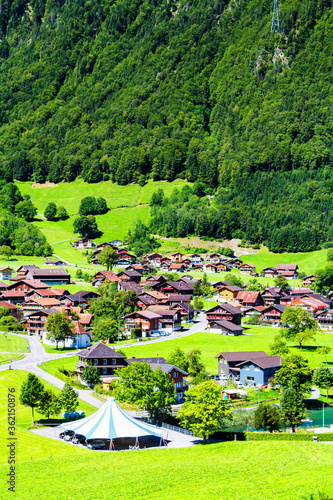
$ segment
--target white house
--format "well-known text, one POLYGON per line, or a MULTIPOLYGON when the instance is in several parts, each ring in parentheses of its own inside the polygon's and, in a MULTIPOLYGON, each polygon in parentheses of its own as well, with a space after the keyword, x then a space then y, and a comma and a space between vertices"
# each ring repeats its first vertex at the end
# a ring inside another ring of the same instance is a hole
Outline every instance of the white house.
MULTIPOLYGON (((74 348, 79 349, 89 347, 91 344, 91 339, 89 334, 85 331, 80 323, 78 321, 74 322, 75 326, 75 336, 71 338, 66 339, 65 342, 59 342, 58 346, 60 347, 74 348)), ((56 346, 56 341, 47 338, 47 331, 43 331, 43 343, 56 346)))

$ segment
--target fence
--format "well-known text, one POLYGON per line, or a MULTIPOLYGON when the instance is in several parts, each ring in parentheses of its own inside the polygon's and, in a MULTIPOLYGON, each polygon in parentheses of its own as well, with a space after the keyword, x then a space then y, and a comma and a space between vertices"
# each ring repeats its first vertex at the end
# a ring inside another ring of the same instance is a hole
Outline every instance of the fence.
POLYGON ((184 434, 188 435, 193 436, 193 432, 189 430, 179 427, 168 424, 164 422, 153 419, 149 417, 141 417, 141 419, 154 425, 170 430, 184 434))

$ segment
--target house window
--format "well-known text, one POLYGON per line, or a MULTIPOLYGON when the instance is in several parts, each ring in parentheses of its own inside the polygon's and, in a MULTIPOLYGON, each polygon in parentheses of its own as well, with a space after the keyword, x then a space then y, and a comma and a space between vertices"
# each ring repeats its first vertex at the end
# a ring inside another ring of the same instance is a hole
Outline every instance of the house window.
POLYGON ((173 372, 173 378, 177 378, 178 374, 178 372, 173 372))
POLYGON ((256 372, 260 372, 260 368, 259 367, 255 367, 254 370, 256 372))
POLYGON ((98 359, 94 359, 94 366, 97 366, 98 364, 98 359))
POLYGON ((103 375, 106 375, 107 373, 107 368, 103 368, 103 375))
POLYGON ((116 359, 112 359, 112 365, 116 365, 116 359))
POLYGON ((103 365, 107 365, 107 359, 103 359, 103 365))

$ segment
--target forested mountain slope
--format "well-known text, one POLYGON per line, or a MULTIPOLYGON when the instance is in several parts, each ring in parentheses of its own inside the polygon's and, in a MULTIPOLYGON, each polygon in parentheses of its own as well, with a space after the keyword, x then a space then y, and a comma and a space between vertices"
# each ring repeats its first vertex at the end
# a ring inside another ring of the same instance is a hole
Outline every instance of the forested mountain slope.
POLYGON ((311 247, 328 239, 332 208, 333 188, 331 169, 333 159, 332 116, 333 15, 330 0, 283 0, 279 1, 281 33, 272 35, 270 31, 273 0, 84 0, 0 0, 0 166, 8 179, 44 181, 72 181, 80 174, 88 183, 109 179, 118 183, 145 182, 147 178, 172 180, 177 177, 202 182, 208 194, 219 188, 214 205, 219 214, 224 213, 219 229, 221 237, 236 232, 253 241, 273 240, 272 228, 296 231, 300 225, 312 232, 311 247), (234 225, 225 215, 231 206, 244 217, 234 225), (306 184, 298 197, 299 179, 306 184), (267 220, 273 214, 272 224, 267 220))

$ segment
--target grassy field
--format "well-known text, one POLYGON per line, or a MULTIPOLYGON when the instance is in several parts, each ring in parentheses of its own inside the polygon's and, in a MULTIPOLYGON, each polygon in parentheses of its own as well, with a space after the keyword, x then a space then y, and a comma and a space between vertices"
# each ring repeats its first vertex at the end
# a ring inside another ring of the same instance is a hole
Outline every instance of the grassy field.
MULTIPOLYGON (((269 354, 269 345, 273 343, 274 336, 278 334, 278 329, 275 328, 254 326, 255 327, 246 327, 246 335, 231 337, 207 332, 194 334, 186 337, 147 345, 138 343, 137 346, 122 349, 128 357, 136 356, 139 357, 157 357, 159 356, 168 357, 169 353, 176 347, 186 350, 194 348, 200 349, 202 353, 202 358, 208 372, 212 374, 217 373, 217 361, 215 357, 219 352, 240 351, 249 351, 264 350, 269 354)), ((290 345, 290 352, 300 354, 308 358, 311 366, 322 366, 325 361, 325 357, 317 352, 317 348, 323 345, 330 346, 333 350, 333 334, 329 333, 319 333, 317 336, 317 343, 310 346, 306 346, 301 350, 297 347, 290 345)), ((329 354, 327 358, 328 366, 333 366, 333 354, 329 354)))
MULTIPOLYGON (((73 500, 80 497, 86 500, 110 499, 110 489, 106 486, 112 484, 112 498, 135 500, 170 500, 170 498, 190 500, 194 497, 199 500, 250 500, 298 500, 318 491, 332 494, 333 488, 333 480, 328 472, 333 464, 333 449, 330 445, 302 442, 276 442, 272 443, 258 442, 232 442, 181 449, 159 449, 114 453, 102 453, 83 450, 76 451, 75 447, 63 444, 69 448, 75 448, 70 455, 52 441, 52 447, 39 450, 45 455, 36 461, 37 454, 34 449, 32 459, 19 464, 17 472, 17 491, 14 497, 19 500, 30 499, 35 496, 47 500, 73 500)), ((2 481, 4 482, 6 466, 2 465, 2 481)))
POLYGON ((57 359, 46 362, 39 366, 48 373, 54 376, 56 372, 59 368, 63 367, 66 369, 71 371, 76 370, 76 363, 79 359, 78 356, 71 356, 65 358, 57 359))
POLYGON ((15 335, 10 335, 2 333, 0 333, 0 353, 8 352, 17 353, 27 353, 28 342, 25 338, 19 337, 15 335))

